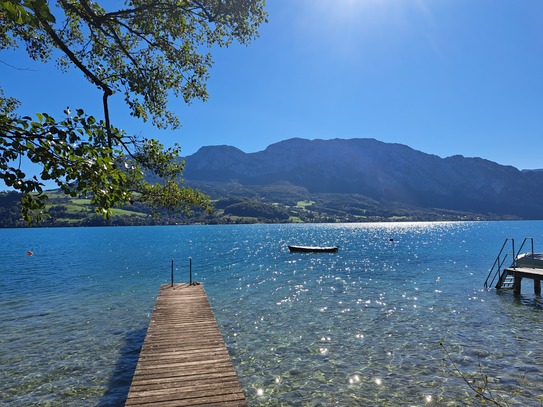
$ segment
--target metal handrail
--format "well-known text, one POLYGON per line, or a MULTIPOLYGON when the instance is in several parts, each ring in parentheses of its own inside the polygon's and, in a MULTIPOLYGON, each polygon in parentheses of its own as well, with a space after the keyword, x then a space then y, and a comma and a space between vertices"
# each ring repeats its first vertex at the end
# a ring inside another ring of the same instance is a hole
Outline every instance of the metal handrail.
POLYGON ((502 260, 499 260, 508 242, 511 241, 511 246, 512 250, 511 251, 513 258, 513 263, 515 262, 516 256, 515 258, 514 239, 512 238, 506 238, 491 269, 490 270, 483 287, 488 288, 489 284, 491 287, 497 277, 501 278, 501 269, 504 263, 507 258, 509 253, 506 253, 502 260), (492 277, 490 284, 489 283, 489 279, 492 277), (495 272, 494 270, 497 265, 497 269, 495 272))
MULTIPOLYGON (((192 286, 193 284, 196 285, 199 283, 193 283, 192 274, 193 276, 192 269, 192 257, 189 257, 189 285, 192 286)), ((172 258, 171 261, 171 287, 175 286, 174 285, 174 258, 172 258)))
POLYGON ((497 287, 501 284, 502 274, 502 269, 503 265, 509 256, 509 253, 506 253, 500 263, 499 258, 498 256, 498 267, 496 271, 492 277, 492 279, 489 284, 488 280, 492 271, 491 272, 487 278, 487 281, 485 281, 485 288, 486 288, 494 286, 494 281, 495 283, 496 278, 498 278, 498 282, 495 287, 497 287))
POLYGON ((517 268, 517 260, 525 244, 530 240, 531 246, 531 256, 534 257, 534 239, 530 237, 525 237, 517 252, 515 252, 515 244, 513 238, 506 238, 494 263, 485 281, 484 286, 486 288, 493 285, 497 277, 498 281, 495 288, 500 288, 506 276, 502 274, 502 267, 510 253, 506 253, 502 260, 501 258, 502 254, 506 246, 509 241, 511 242, 511 252, 513 259, 510 267, 517 268))
POLYGON ((517 259, 520 254, 522 250, 522 249, 527 241, 531 241, 531 255, 533 258, 534 254, 534 242, 533 238, 529 237, 525 237, 524 240, 515 256, 514 261, 514 266, 516 266, 517 259))

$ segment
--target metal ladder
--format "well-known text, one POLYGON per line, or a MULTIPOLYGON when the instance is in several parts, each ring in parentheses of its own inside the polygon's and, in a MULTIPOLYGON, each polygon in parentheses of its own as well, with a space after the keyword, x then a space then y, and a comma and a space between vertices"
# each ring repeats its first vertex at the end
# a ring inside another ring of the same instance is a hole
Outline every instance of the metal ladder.
POLYGON ((484 285, 485 289, 493 286, 497 289, 513 289, 514 278, 506 272, 506 268, 512 268, 516 267, 516 260, 527 241, 531 241, 531 251, 532 257, 534 252, 534 245, 533 238, 526 237, 517 252, 515 252, 515 243, 513 238, 506 238, 486 279, 484 285), (511 265, 507 267, 502 267, 511 253, 512 260, 511 265), (511 247, 511 252, 506 251, 506 247, 509 242, 511 247))
POLYGON ((514 281, 514 277, 511 275, 507 274, 503 280, 500 287, 496 287, 496 288, 503 289, 512 289, 513 287, 514 281))

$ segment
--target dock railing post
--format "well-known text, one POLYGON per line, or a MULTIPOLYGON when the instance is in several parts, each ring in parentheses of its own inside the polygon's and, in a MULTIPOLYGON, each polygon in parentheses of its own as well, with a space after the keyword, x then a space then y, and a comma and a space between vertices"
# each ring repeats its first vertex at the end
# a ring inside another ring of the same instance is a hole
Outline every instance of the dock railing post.
POLYGON ((174 260, 172 257, 171 264, 171 285, 173 288, 174 282, 174 260))
POLYGON ((189 257, 189 285, 192 285, 192 257, 189 257))

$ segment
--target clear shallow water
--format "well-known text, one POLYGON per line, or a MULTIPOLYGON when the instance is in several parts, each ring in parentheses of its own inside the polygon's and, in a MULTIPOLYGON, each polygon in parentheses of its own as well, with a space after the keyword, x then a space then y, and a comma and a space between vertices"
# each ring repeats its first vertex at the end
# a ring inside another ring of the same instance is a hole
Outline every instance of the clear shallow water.
POLYGON ((543 393, 543 300, 535 296, 529 280, 524 280, 522 298, 515 299, 511 292, 483 291, 483 281, 505 237, 533 237, 543 245, 543 222, 484 222, 480 223, 434 223, 209 226, 56 229, 0 229, 0 401, 13 406, 40 405, 123 405, 160 284, 170 282, 171 258, 175 258, 176 281, 188 281, 188 258, 192 256, 194 280, 203 282, 250 405, 310 405, 472 405, 477 403, 465 382, 452 369, 456 366, 471 379, 489 375, 493 392, 513 405, 537 404, 543 393), (338 254, 289 254, 286 244, 341 245, 338 254), (439 345, 443 337, 447 352, 439 345))

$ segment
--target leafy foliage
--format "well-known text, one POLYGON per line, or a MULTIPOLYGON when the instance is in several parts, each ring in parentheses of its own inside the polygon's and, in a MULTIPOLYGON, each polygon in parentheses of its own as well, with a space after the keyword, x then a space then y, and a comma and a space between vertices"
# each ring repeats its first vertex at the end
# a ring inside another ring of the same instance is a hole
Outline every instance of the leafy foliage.
POLYGON ((279 207, 279 206, 251 200, 244 200, 244 201, 227 206, 224 211, 225 214, 238 216, 241 217, 250 217, 272 219, 280 220, 284 221, 288 219, 289 215, 285 208, 279 207))
POLYGON ((45 201, 42 180, 53 180, 67 195, 90 194, 97 210, 107 216, 113 206, 129 203, 136 199, 149 203, 153 207, 178 208, 189 212, 191 207, 209 208, 209 200, 201 192, 178 186, 185 163, 179 161, 180 146, 166 149, 157 141, 130 136, 111 125, 108 100, 111 95, 122 94, 133 116, 152 123, 159 128, 176 128, 180 125, 178 116, 167 109, 168 97, 182 98, 187 104, 196 99, 207 100, 206 82, 212 62, 211 54, 201 52, 215 45, 228 47, 234 40, 246 45, 256 37, 258 26, 267 20, 263 0, 127 0, 121 8, 111 9, 116 2, 102 2, 83 0, 58 0, 53 8, 47 0, 0 0, 0 50, 24 46, 32 59, 45 63, 55 58, 60 69, 76 68, 103 93, 103 121, 76 109, 75 114, 66 109, 64 118, 56 119, 44 112, 35 118, 15 114, 20 105, 15 98, 0 93, 0 177, 9 186, 23 193, 23 216, 28 221, 42 218, 45 201), (40 177, 29 177, 20 169, 23 156, 42 167, 40 177), (148 183, 145 177, 157 177, 161 182, 148 183))
MULTIPOLYGON (((306 223, 404 221, 482 220, 492 220, 505 218, 491 218, 472 213, 410 207, 382 201, 376 201, 360 195, 340 194, 311 194, 303 188, 287 184, 282 185, 244 186, 238 185, 238 189, 234 195, 230 183, 216 183, 210 184, 187 181, 187 185, 194 189, 198 189, 211 197, 215 209, 212 213, 196 208, 191 215, 158 207, 154 210, 145 202, 137 201, 127 204, 121 209, 115 208, 108 219, 95 214, 96 206, 92 204, 91 199, 73 198, 56 191, 47 191, 49 198, 45 206, 51 216, 39 225, 43 226, 159 225, 187 224, 194 223, 202 224, 302 222, 306 223)), ((27 225, 20 220, 20 193, 0 193, 0 227, 19 227, 27 225)))
POLYGON ((209 207, 208 197, 197 190, 181 187, 178 182, 185 163, 178 160, 178 149, 166 149, 155 140, 125 140, 124 134, 116 128, 110 128, 113 138, 109 142, 104 122, 84 114, 80 109, 73 115, 66 111, 66 119, 58 121, 46 114, 38 114, 37 121, 27 117, 0 123, 3 136, 0 140, 0 177, 6 185, 24 193, 22 210, 24 219, 42 219, 46 198, 42 188, 41 180, 53 180, 65 194, 74 197, 81 195, 91 197, 97 211, 109 217, 111 207, 130 203, 135 200, 141 200, 150 204, 152 208, 164 207, 172 210, 182 204, 182 210, 189 211, 191 206, 209 207), (40 179, 35 176, 30 179, 15 163, 20 163, 22 155, 41 166, 40 179), (161 183, 148 184, 145 177, 149 171, 160 177, 161 183), (130 155, 125 154, 124 146, 131 142, 130 155))
POLYGON ((4 47, 16 47, 20 42, 24 44, 31 58, 45 62, 51 58, 55 50, 60 50, 61 54, 57 61, 61 68, 66 69, 73 65, 82 71, 92 83, 99 87, 108 96, 118 92, 122 93, 134 116, 147 120, 150 116, 158 127, 177 127, 180 123, 174 114, 166 110, 170 89, 175 97, 181 96, 188 103, 194 99, 207 99, 207 92, 205 84, 212 61, 210 53, 202 54, 201 49, 215 45, 228 46, 235 40, 247 45, 256 35, 258 26, 266 19, 263 0, 174 0, 128 0, 123 8, 110 10, 105 7, 116 3, 106 2, 103 7, 98 1, 78 0, 58 0, 55 8, 50 8, 46 0, 0 1, 3 24, 0 33, 0 43, 4 47))

